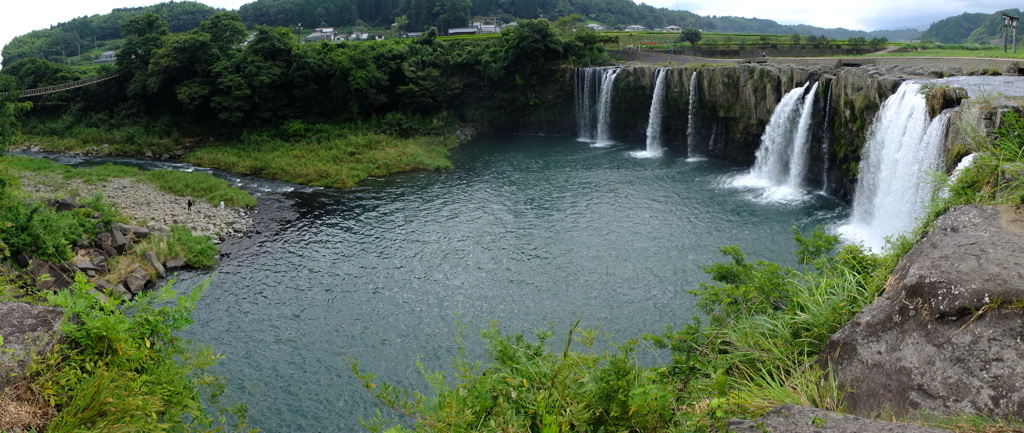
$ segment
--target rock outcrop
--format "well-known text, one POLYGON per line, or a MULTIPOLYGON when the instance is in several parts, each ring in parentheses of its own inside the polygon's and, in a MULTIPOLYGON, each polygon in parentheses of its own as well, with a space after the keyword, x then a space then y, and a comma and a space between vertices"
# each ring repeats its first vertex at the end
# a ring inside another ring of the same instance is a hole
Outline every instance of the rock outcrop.
POLYGON ((1019 385, 1024 373, 1024 268, 1024 205, 984 206, 971 205, 954 209, 938 219, 930 233, 901 260, 882 295, 830 339, 818 363, 832 370, 839 383, 849 388, 845 398, 848 410, 859 415, 886 413, 909 415, 921 412, 948 413, 975 413, 998 417, 1024 418, 1024 388, 1019 385))
POLYGON ((59 328, 63 320, 63 312, 58 308, 14 302, 0 302, 0 333, 2 344, 0 348, 0 389, 10 386, 25 379, 25 372, 33 356, 41 356, 52 350, 59 337, 59 328))
POLYGON ((770 411, 765 417, 755 420, 734 420, 729 422, 728 431, 736 433, 949 433, 945 430, 901 423, 895 423, 857 417, 804 406, 786 405, 770 411))

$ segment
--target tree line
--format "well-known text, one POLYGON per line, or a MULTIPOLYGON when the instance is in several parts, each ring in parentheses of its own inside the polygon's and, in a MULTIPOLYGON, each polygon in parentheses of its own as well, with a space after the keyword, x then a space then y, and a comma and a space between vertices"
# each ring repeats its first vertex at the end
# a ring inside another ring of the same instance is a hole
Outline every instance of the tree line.
MULTIPOLYGON (((501 125, 534 111, 552 88, 561 88, 564 63, 590 64, 608 61, 600 36, 587 30, 576 16, 553 23, 543 19, 527 20, 505 30, 498 39, 441 41, 435 28, 419 38, 337 43, 299 43, 289 28, 258 26, 251 36, 236 12, 217 12, 194 30, 172 33, 168 22, 155 12, 129 18, 123 26, 124 46, 118 53, 117 78, 81 90, 37 97, 36 116, 94 115, 102 111, 121 118, 141 117, 177 119, 191 125, 215 125, 219 128, 242 128, 281 123, 296 119, 321 122, 387 125, 391 132, 415 134, 417 122, 472 120, 501 125)), ((42 86, 74 80, 76 75, 65 66, 28 57, 0 70, 0 91, 42 86)))

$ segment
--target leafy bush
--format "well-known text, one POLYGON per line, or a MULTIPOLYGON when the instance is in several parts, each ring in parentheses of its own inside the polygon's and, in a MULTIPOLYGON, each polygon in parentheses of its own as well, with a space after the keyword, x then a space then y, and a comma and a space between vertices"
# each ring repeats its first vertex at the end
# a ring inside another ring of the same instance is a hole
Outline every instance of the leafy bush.
POLYGON ((222 414, 232 413, 239 419, 234 428, 244 429, 244 407, 225 408, 218 399, 224 388, 223 380, 207 373, 218 357, 207 347, 197 347, 174 334, 191 324, 190 314, 209 281, 180 296, 168 284, 153 292, 143 294, 124 304, 100 302, 88 293, 93 286, 81 276, 69 290, 46 295, 45 303, 63 308, 65 317, 62 327, 66 339, 54 356, 36 365, 42 377, 33 384, 60 411, 47 432, 98 432, 207 431, 215 424, 225 424, 226 418, 210 416, 206 408, 222 414))

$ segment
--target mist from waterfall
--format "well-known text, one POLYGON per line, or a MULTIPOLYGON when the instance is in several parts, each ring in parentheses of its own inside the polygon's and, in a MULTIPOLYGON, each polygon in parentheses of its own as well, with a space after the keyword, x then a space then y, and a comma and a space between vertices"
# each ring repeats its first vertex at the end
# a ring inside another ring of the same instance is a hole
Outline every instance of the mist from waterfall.
POLYGON ((655 73, 655 82, 646 133, 646 150, 631 153, 633 156, 641 158, 650 158, 660 156, 663 152, 662 134, 663 128, 663 108, 667 93, 666 83, 667 68, 658 68, 655 73))
POLYGON ((837 229, 845 241, 861 244, 877 252, 886 247, 886 238, 906 233, 914 228, 926 211, 926 207, 936 188, 930 172, 942 170, 942 149, 950 115, 944 112, 931 121, 928 116, 920 84, 905 81, 896 93, 885 101, 876 115, 862 153, 857 184, 854 195, 852 214, 848 222, 837 229))
POLYGON ((809 152, 811 141, 811 126, 813 122, 813 109, 814 99, 818 84, 807 83, 788 92, 778 104, 770 119, 761 139, 761 144, 755 154, 755 164, 749 171, 731 179, 730 185, 734 187, 755 189, 759 191, 755 200, 773 202, 788 202, 804 200, 807 196, 802 187, 809 163, 809 152))

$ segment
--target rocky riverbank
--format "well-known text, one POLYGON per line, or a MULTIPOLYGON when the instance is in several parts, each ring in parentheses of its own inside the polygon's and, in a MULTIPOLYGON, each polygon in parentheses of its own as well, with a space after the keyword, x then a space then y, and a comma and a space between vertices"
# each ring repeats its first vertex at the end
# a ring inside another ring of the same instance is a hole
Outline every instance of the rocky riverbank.
POLYGON ((153 231, 162 232, 168 231, 167 227, 173 224, 182 224, 189 228, 194 234, 210 236, 216 243, 232 237, 241 237, 253 231, 253 217, 248 209, 216 206, 194 199, 190 210, 187 203, 189 198, 163 192, 151 185, 128 178, 113 178, 109 182, 90 184, 78 180, 66 181, 29 173, 20 177, 22 188, 28 194, 43 199, 57 199, 69 197, 89 198, 99 192, 110 203, 137 225, 146 227, 153 231))

